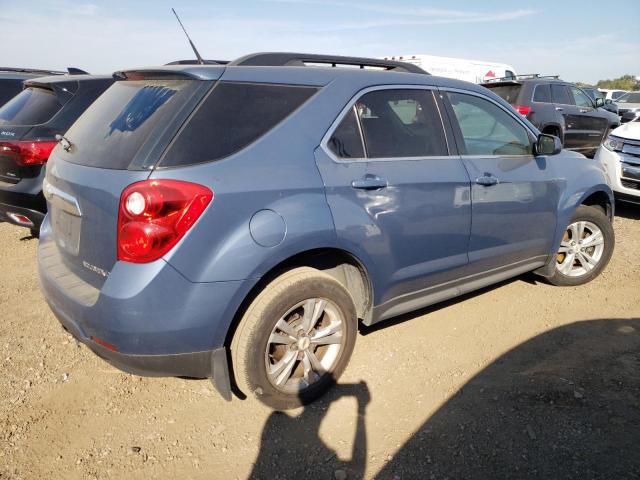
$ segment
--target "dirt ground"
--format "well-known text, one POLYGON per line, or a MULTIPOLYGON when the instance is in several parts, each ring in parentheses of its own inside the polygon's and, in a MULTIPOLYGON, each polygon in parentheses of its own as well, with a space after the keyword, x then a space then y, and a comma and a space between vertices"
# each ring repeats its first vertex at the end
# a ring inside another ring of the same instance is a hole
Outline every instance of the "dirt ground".
POLYGON ((595 282, 578 288, 553 288, 529 274, 469 296, 361 331, 353 358, 338 387, 321 401, 298 411, 274 414, 253 400, 224 402, 207 381, 143 378, 118 372, 66 334, 46 306, 38 288, 35 264, 36 241, 20 229, 0 223, 0 479, 115 478, 224 478, 372 478, 395 479, 496 478, 640 479, 640 208, 619 206, 615 225, 617 244, 611 264, 595 282))

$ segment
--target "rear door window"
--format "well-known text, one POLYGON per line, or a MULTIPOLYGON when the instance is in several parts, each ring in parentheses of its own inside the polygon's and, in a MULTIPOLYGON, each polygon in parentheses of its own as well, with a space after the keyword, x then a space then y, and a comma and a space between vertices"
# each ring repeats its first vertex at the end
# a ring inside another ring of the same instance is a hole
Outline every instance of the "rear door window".
POLYGON ((70 129, 65 136, 76 148, 65 156, 65 160, 82 165, 113 169, 127 169, 147 141, 151 141, 150 136, 157 129, 165 127, 202 82, 191 80, 136 80, 116 82, 99 97, 70 129))
POLYGON ((551 103, 551 92, 549 84, 537 84, 534 91, 533 101, 543 103, 551 103))
POLYGON ((557 104, 572 105, 573 103, 570 98, 568 89, 565 85, 557 84, 551 84, 551 91, 553 103, 557 104))
POLYGON ((298 108, 318 90, 316 87, 251 83, 219 82, 179 133, 169 150, 158 165, 162 167, 187 165, 220 159, 232 155, 255 141, 273 128, 298 108))
POLYGON ((47 122, 62 108, 62 104, 53 91, 45 88, 31 87, 22 91, 0 109, 0 125, 39 125, 47 122))
POLYGON ((472 95, 449 92, 447 94, 450 101, 464 141, 466 154, 471 155, 531 155, 533 151, 532 140, 524 126, 518 122, 504 110, 488 100, 472 95))
POLYGON ((389 89, 370 92, 362 96, 355 105, 362 128, 368 158, 392 158, 438 156, 448 156, 448 150, 443 127, 432 91, 417 89, 403 89, 393 90, 389 89))

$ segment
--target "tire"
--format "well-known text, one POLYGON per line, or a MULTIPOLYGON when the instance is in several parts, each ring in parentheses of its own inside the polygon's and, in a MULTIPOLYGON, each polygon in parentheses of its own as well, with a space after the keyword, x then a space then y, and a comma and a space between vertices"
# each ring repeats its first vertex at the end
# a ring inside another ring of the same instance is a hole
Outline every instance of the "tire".
POLYGON ((33 228, 34 229, 30 229, 30 233, 33 238, 39 238, 39 233, 40 233, 39 229, 33 228))
POLYGON ((553 275, 548 280, 553 284, 559 286, 575 286, 584 284, 589 282, 599 275, 609 262, 615 246, 615 236, 612 224, 609 219, 600 207, 581 205, 576 211, 563 237, 560 249, 557 254, 556 269, 553 275), (579 222, 583 223, 582 236, 575 234, 580 232, 579 222), (593 232, 597 230, 601 233, 602 243, 598 241, 599 236, 593 232), (592 264, 587 258, 598 260, 592 264), (586 246, 580 245, 583 240, 586 246), (572 229, 574 225, 579 225, 572 229))
POLYGON ((354 348, 357 331, 357 316, 353 300, 342 284, 326 273, 309 267, 300 267, 285 273, 268 284, 251 303, 240 322, 231 342, 231 356, 236 385, 246 395, 253 395, 264 404, 276 410, 285 410, 307 404, 324 394, 338 379, 346 367, 354 348), (314 319, 318 310, 320 315, 306 334, 305 312, 311 312, 309 319, 314 319), (289 369, 285 367, 279 374, 278 365, 294 365, 289 369), (333 342, 327 345, 315 345, 321 340, 333 342), (282 344, 282 339, 286 339, 289 344, 282 344), (297 359, 286 362, 295 355, 297 359), (291 371, 288 377, 285 370, 291 371))

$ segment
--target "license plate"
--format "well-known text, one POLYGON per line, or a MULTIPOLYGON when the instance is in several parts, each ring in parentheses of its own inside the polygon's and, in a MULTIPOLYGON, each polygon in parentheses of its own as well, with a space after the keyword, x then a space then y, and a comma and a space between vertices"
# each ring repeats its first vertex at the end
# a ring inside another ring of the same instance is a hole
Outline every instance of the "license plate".
POLYGON ((51 213, 52 215, 52 226, 55 236, 57 244, 68 252, 74 255, 78 255, 79 251, 80 230, 81 218, 70 214, 67 212, 58 208, 54 208, 51 213))

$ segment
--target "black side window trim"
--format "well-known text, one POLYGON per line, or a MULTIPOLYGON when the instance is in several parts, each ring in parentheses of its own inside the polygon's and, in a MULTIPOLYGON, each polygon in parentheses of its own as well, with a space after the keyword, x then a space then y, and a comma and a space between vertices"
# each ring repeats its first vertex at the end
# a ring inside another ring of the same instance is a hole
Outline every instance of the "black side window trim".
POLYGON ((447 112, 443 112, 444 106, 438 87, 429 85, 409 85, 399 84, 397 85, 387 85, 367 87, 357 92, 349 101, 337 116, 321 140, 320 146, 324 151, 334 162, 341 163, 388 161, 419 160, 420 159, 440 159, 460 156, 457 151, 453 133, 450 127, 450 121, 448 117, 447 112), (442 156, 400 157, 376 158, 369 158, 367 148, 362 129, 361 119, 356 115, 359 131, 360 138, 364 148, 365 157, 359 158, 345 158, 339 157, 333 152, 329 146, 329 142, 337 129, 348 114, 355 106, 358 100, 367 94, 376 91, 383 91, 386 90, 422 90, 430 92, 433 96, 437 111, 445 138, 445 142, 447 147, 448 155, 442 156))

